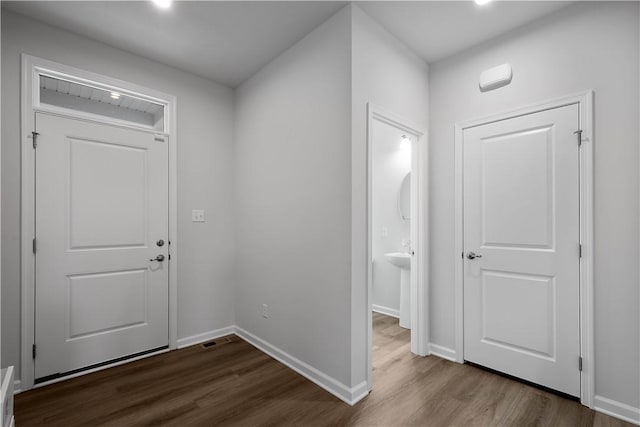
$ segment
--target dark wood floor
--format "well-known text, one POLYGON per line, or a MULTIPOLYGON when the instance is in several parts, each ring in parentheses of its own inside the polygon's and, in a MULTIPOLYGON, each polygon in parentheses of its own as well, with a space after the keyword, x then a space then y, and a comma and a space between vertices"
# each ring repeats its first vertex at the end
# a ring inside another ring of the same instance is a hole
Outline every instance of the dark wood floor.
POLYGON ((409 349, 409 331, 399 327, 395 318, 374 314, 374 391, 355 407, 350 407, 309 381, 235 336, 217 340, 218 344, 206 349, 199 345, 149 358, 20 394, 15 399, 16 426, 118 426, 159 425, 191 426, 234 425, 240 426, 271 425, 325 426, 329 425, 394 426, 404 425, 429 426, 624 426, 628 424, 590 410, 571 400, 471 366, 453 363, 433 356, 424 358, 411 355, 409 349))

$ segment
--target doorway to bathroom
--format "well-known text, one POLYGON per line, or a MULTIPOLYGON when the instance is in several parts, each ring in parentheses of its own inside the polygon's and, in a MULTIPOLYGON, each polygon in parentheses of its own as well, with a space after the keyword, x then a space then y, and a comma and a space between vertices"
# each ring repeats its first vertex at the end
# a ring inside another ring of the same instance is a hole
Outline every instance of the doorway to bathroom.
MULTIPOLYGON (((368 271, 369 366, 376 365, 379 358, 402 350, 423 356, 428 354, 427 298, 426 275, 427 244, 426 209, 427 205, 426 164, 426 136, 421 127, 398 115, 378 106, 368 104, 368 271)), ((373 381, 369 370, 369 385, 373 381)))

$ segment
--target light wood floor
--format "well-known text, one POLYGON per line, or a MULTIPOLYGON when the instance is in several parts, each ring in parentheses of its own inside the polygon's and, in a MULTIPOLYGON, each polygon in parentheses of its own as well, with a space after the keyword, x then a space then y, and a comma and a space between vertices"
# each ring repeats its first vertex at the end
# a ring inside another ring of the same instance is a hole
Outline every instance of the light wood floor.
POLYGON ((409 331, 399 327, 396 319, 374 313, 374 391, 355 407, 350 407, 309 381, 235 336, 217 340, 218 344, 206 349, 199 345, 134 362, 20 394, 15 399, 16 426, 126 426, 149 425, 203 426, 224 425, 251 426, 257 425, 340 426, 397 426, 404 425, 427 426, 623 426, 628 424, 590 410, 571 400, 471 366, 453 363, 433 356, 425 358, 411 355, 409 349, 409 331))

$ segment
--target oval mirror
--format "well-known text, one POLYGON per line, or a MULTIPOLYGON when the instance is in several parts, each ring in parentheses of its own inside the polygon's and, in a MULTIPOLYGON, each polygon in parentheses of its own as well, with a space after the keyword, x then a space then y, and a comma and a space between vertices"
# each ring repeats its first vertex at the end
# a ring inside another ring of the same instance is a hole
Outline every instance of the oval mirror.
POLYGON ((407 174, 403 179, 400 188, 398 198, 398 207, 400 216, 403 221, 410 221, 411 203, 411 192, 410 187, 411 183, 411 179, 410 177, 411 173, 407 173, 407 174))

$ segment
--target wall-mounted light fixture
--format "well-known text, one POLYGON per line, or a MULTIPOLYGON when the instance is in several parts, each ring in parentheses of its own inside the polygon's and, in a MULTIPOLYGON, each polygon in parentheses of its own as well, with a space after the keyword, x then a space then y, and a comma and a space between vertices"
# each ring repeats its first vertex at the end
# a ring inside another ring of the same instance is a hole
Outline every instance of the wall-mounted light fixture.
POLYGON ((402 135, 400 143, 400 149, 404 151, 410 151, 411 149, 411 141, 406 135, 402 135))
POLYGON ((485 5, 492 1, 490 0, 475 0, 475 3, 478 5, 485 5))

